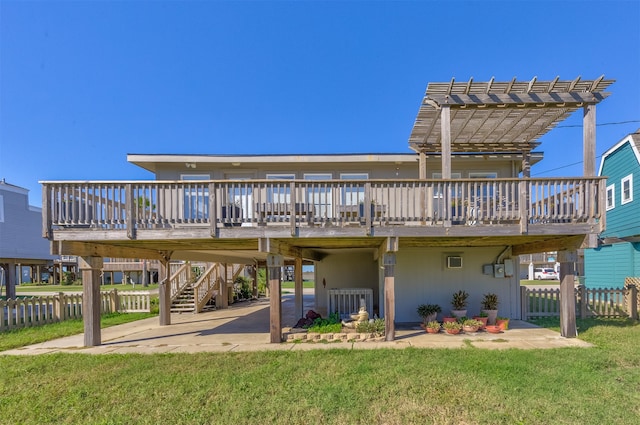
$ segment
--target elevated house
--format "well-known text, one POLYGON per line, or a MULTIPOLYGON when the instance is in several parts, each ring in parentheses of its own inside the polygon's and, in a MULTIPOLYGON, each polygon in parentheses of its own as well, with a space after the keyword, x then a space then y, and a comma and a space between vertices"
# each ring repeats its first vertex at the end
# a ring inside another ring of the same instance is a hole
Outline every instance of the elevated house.
MULTIPOLYGON (((452 293, 461 289, 470 293, 469 314, 478 313, 483 293, 498 293, 500 316, 520 318, 519 255, 557 250, 562 276, 562 336, 576 336, 573 296, 573 265, 578 247, 595 246, 598 234, 604 229, 604 178, 595 175, 595 105, 609 95, 604 91, 613 81, 601 77, 595 80, 504 81, 429 83, 408 141, 412 153, 309 155, 194 155, 130 154, 127 160, 156 174, 154 181, 43 182, 44 236, 52 241, 55 252, 81 256, 87 305, 95 305, 102 256, 158 259, 166 266, 171 258, 267 266, 270 291, 270 341, 282 341, 280 275, 283 265, 295 265, 296 309, 302 316, 302 264, 315 263, 316 300, 319 309, 334 312, 334 296, 352 292, 367 300, 368 308, 385 319, 387 340, 394 340, 396 322, 418 322, 416 307, 422 303, 437 303, 447 310, 452 293), (541 136, 578 109, 583 113, 584 177, 530 178, 530 167, 544 156, 536 150, 541 136)), ((161 285, 160 324, 170 324, 169 302, 180 289, 167 270, 161 285)), ((85 345, 100 344, 97 307, 85 319, 85 345)))
POLYGON ((42 218, 41 208, 29 205, 28 190, 24 188, 8 183, 3 178, 0 183, 0 284, 4 285, 6 298, 15 298, 15 285, 25 282, 40 281, 53 264, 55 256, 51 254, 48 241, 41 238, 42 218))
POLYGON ((600 236, 600 245, 596 248, 585 250, 585 286, 592 288, 608 288, 612 287, 623 288, 626 277, 640 277, 640 130, 626 136, 603 154, 598 175, 606 177, 606 210, 607 228, 600 236))

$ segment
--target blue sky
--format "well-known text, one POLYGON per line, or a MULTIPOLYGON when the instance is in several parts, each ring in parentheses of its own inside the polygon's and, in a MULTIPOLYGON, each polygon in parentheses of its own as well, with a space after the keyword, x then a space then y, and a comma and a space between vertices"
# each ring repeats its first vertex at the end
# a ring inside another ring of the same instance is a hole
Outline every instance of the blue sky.
MULTIPOLYGON (((427 83, 458 80, 528 80, 536 76, 539 80, 605 77, 617 80, 608 90, 613 94, 597 107, 597 155, 640 126, 640 1, 564 2, 491 1, 324 2, 284 1, 225 2, 127 1, 22 2, 2 0, 0 4, 0 178, 29 189, 31 204, 41 205, 39 180, 96 180, 151 179, 153 175, 126 162, 126 153, 242 153, 408 152, 408 138, 427 83)), ((542 177, 582 175, 582 116, 579 112, 541 140, 545 159, 532 169, 532 175, 542 177)))

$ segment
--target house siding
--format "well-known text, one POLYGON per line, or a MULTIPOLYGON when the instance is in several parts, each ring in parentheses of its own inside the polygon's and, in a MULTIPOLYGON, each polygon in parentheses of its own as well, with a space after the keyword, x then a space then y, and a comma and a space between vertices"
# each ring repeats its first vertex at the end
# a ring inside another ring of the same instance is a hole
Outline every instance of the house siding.
POLYGON ((602 171, 602 175, 607 176, 607 186, 615 184, 615 207, 607 212, 607 228, 602 234, 603 237, 622 237, 640 234, 640 220, 637 219, 640 215, 640 166, 629 143, 625 143, 607 157, 604 161, 602 171), (621 188, 621 180, 632 173, 633 176, 633 201, 629 203, 622 205, 621 188))
POLYGON ((3 190, 0 186, 0 194, 2 194, 4 214, 4 219, 0 224, 0 258, 8 259, 37 260, 51 260, 56 258, 50 254, 49 240, 42 238, 42 213, 40 209, 28 206, 28 192, 21 193, 17 190, 3 190))
POLYGON ((585 286, 589 288, 623 288, 625 277, 640 276, 640 243, 617 243, 598 248, 585 250, 585 286))

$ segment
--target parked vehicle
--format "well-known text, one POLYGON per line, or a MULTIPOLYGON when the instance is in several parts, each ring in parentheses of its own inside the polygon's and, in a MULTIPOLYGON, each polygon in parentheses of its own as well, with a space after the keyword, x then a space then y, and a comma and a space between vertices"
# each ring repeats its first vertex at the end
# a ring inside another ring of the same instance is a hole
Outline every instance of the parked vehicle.
POLYGON ((534 279, 537 280, 558 280, 559 276, 557 272, 552 268, 535 268, 534 271, 534 279))

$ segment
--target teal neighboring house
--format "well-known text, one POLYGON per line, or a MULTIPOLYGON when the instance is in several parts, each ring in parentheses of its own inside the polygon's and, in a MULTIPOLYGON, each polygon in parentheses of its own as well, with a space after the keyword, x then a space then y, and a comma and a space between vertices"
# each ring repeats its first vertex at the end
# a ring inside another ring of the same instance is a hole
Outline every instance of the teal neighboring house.
POLYGON ((640 128, 634 133, 628 135, 604 154, 601 160, 599 176, 607 176, 606 197, 606 229, 600 236, 601 242, 599 247, 594 249, 585 249, 584 255, 585 267, 585 285, 590 288, 622 288, 626 277, 640 277, 640 128))

